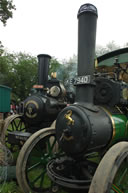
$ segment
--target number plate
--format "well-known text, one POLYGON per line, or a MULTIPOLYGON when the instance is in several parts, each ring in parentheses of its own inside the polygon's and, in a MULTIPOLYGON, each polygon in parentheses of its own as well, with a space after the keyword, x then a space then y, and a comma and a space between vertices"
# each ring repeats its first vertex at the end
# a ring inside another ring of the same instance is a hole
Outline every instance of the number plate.
POLYGON ((69 79, 65 81, 65 85, 78 85, 87 84, 91 83, 91 76, 90 75, 86 75, 84 76, 78 76, 74 78, 69 79))
POLYGON ((91 81, 90 75, 85 75, 87 76, 79 76, 75 78, 74 79, 74 85, 80 85, 85 84, 89 84, 91 81))

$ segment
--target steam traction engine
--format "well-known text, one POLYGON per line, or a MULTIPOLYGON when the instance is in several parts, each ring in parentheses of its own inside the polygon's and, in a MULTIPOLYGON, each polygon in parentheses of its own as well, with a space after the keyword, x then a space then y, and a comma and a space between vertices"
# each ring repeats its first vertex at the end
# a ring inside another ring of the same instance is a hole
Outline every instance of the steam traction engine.
POLYGON ((41 54, 39 55, 38 56, 38 85, 34 85, 33 92, 33 93, 22 102, 20 108, 20 115, 18 114, 12 115, 10 116, 5 120, 5 124, 2 135, 3 141, 5 140, 8 147, 12 150, 15 150, 14 145, 16 145, 20 146, 29 138, 32 133, 36 132, 36 131, 45 127, 49 127, 56 118, 56 117, 61 110, 66 106, 68 101, 67 100, 66 91, 63 85, 60 81, 56 79, 55 75, 54 73, 50 80, 48 80, 48 75, 49 67, 51 56, 45 54, 41 54))
MULTIPOLYGON (((46 192, 48 191, 61 193, 61 190, 57 188, 60 187, 64 189, 63 191, 73 192, 106 193, 120 192, 125 193, 128 191, 128 119, 128 99, 127 68, 127 62, 121 63, 121 55, 128 54, 128 49, 121 49, 123 50, 113 52, 109 55, 104 56, 104 65, 94 68, 95 44, 97 13, 96 7, 90 4, 85 4, 80 7, 78 14, 78 76, 73 81, 76 88, 76 96, 75 103, 64 108, 58 115, 55 126, 54 125, 32 135, 24 145, 20 153, 17 163, 17 178, 20 186, 25 193, 30 191, 37 192, 46 192), (105 63, 112 57, 114 58, 112 66, 105 67, 105 63), (37 151, 39 143, 43 153, 39 155, 37 151), (57 150, 53 147, 58 145, 57 150)), ((99 62, 102 62, 102 58, 98 58, 99 62)))

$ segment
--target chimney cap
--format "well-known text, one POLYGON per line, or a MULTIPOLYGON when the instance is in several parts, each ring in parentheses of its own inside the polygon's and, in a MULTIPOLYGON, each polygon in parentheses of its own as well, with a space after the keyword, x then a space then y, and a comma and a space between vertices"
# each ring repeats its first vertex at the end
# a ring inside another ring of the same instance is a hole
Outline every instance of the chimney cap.
POLYGON ((93 13, 94 14, 98 17, 98 13, 97 9, 93 4, 87 3, 88 4, 83 4, 80 8, 78 12, 77 18, 78 17, 83 14, 89 12, 93 13))
POLYGON ((47 54, 41 54, 37 55, 38 58, 42 57, 46 57, 50 59, 51 59, 51 56, 47 54))

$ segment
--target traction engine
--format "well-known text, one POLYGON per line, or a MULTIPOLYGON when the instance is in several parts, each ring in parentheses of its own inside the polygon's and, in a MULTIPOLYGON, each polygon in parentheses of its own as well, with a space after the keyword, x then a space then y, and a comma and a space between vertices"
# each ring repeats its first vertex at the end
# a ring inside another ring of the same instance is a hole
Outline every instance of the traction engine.
MULTIPOLYGON (((27 139, 35 132, 43 128, 48 127, 49 127, 56 118, 58 114, 67 104, 68 103, 70 103, 70 97, 68 97, 68 94, 63 84, 56 78, 55 73, 53 73, 51 79, 48 80, 48 75, 51 56, 50 56, 46 54, 42 54, 38 55, 38 85, 34 85, 33 88, 33 93, 22 102, 20 106, 20 113, 18 114, 12 115, 8 117, 5 121, 5 124, 2 135, 3 141, 5 140, 6 144, 13 152, 15 148, 14 145, 22 146, 27 139)), ((70 95, 72 97, 71 92, 70 95)))

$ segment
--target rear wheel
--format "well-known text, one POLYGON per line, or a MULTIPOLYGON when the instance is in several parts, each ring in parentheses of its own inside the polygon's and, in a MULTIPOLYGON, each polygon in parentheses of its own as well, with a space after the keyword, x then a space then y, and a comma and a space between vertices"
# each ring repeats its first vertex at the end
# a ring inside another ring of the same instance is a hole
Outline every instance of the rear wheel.
POLYGON ((99 165, 92 180, 91 185, 89 191, 89 193, 128 193, 128 142, 121 142, 117 144, 116 144, 108 150, 108 151, 104 156, 99 165))
MULTIPOLYGON (((14 137, 17 132, 25 132, 26 128, 25 130, 25 124, 22 116, 17 114, 16 115, 12 115, 5 119, 5 122, 3 130, 1 136, 2 140, 2 142, 3 140, 6 145, 12 152, 16 150, 14 149, 17 149, 14 143, 15 140, 13 140, 13 135, 14 133, 14 137)), ((23 144, 23 142, 19 140, 19 144, 18 144, 20 147, 20 149, 23 144)))

